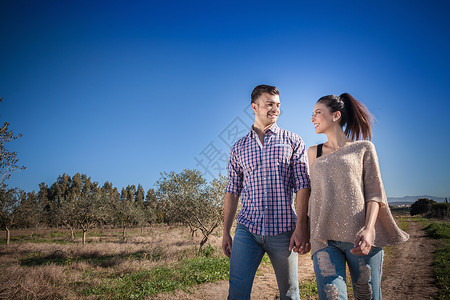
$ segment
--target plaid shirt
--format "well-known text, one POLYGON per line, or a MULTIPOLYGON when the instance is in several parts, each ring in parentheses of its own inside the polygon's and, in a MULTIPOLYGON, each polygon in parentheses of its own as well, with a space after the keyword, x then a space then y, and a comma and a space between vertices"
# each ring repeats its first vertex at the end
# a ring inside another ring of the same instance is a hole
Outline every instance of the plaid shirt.
POLYGON ((252 233, 262 235, 276 235, 295 229, 297 216, 295 210, 293 198, 293 192, 303 188, 309 188, 310 184, 308 172, 308 163, 303 140, 296 134, 279 128, 277 124, 273 124, 265 133, 263 146, 253 128, 249 133, 233 145, 230 152, 228 167, 228 182, 225 192, 231 193, 241 197, 242 207, 238 215, 237 222, 247 227, 252 233))

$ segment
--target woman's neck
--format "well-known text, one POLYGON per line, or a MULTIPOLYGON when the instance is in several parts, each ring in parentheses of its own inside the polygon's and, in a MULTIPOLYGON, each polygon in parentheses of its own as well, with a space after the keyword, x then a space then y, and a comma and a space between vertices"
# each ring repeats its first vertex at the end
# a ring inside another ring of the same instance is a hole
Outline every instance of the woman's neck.
POLYGON ((344 132, 341 127, 335 126, 337 127, 332 128, 326 133, 328 141, 325 143, 327 147, 332 148, 330 149, 336 150, 343 147, 352 141, 348 138, 344 132))

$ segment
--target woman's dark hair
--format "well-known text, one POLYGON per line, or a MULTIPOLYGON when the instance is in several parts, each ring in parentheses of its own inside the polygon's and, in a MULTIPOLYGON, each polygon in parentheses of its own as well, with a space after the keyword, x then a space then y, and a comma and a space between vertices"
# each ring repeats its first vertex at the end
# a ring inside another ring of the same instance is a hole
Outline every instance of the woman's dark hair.
POLYGON ((363 104, 347 93, 344 93, 339 96, 333 95, 329 95, 322 97, 317 101, 326 105, 332 113, 339 111, 341 112, 341 118, 340 123, 341 127, 345 127, 344 131, 347 137, 353 140, 359 140, 361 136, 365 140, 371 140, 372 135, 371 126, 373 122, 373 116, 363 104))

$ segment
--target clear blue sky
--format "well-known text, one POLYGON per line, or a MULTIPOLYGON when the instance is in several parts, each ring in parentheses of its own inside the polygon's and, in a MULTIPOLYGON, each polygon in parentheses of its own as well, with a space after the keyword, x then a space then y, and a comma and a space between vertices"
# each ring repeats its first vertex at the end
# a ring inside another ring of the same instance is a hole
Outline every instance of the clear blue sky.
POLYGON ((14 173, 8 183, 28 191, 37 190, 40 182, 52 184, 61 173, 84 173, 101 184, 108 180, 119 188, 132 184, 142 184, 145 190, 153 188, 161 172, 197 168, 210 180, 224 166, 223 157, 228 155, 230 141, 245 133, 253 121, 247 116, 251 90, 258 84, 273 84, 280 89, 282 113, 277 124, 301 135, 308 146, 325 141, 325 136, 315 134, 310 118, 314 104, 323 95, 349 92, 368 106, 376 118, 373 141, 377 147, 383 178, 388 196, 422 195, 450 196, 449 114, 450 72, 450 1, 443 1, 300 1, 32 1, 9 0, 0 2, 0 96, 4 99, 0 106, 0 122, 9 121, 11 130, 24 136, 7 146, 17 152, 19 160, 28 170, 14 173))

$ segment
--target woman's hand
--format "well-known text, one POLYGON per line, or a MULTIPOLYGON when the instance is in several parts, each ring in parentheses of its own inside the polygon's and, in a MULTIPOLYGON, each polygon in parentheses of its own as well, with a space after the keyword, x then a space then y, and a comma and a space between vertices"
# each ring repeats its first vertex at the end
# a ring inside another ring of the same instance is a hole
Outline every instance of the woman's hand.
POLYGON ((367 255, 370 251, 373 244, 374 236, 374 230, 372 229, 365 229, 359 233, 356 239, 354 244, 354 248, 350 250, 351 253, 355 255, 367 255))
POLYGON ((351 253, 357 255, 366 255, 369 253, 374 242, 375 234, 375 229, 374 231, 376 220, 378 215, 380 204, 379 202, 371 201, 366 202, 366 220, 364 229, 359 233, 356 239, 354 244, 354 248, 350 250, 351 253))

